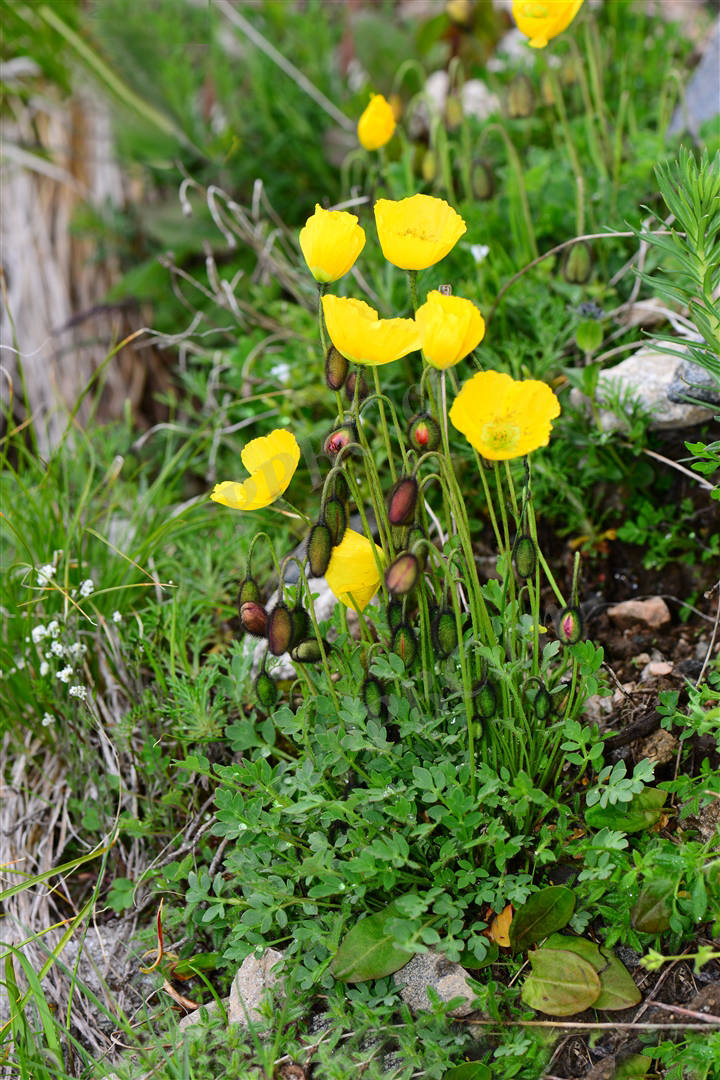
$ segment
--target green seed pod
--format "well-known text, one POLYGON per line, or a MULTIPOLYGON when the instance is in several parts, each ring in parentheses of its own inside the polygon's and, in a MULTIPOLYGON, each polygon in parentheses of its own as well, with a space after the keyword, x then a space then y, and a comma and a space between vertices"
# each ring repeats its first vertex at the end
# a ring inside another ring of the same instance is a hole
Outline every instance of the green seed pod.
POLYGON ((397 599, 391 599, 386 610, 388 625, 391 631, 395 631, 402 621, 403 615, 403 604, 401 600, 397 599))
POLYGON ((444 607, 438 610, 431 621, 431 635, 435 651, 442 658, 447 658, 458 645, 458 635, 455 614, 451 608, 444 607))
POLYGON ((268 615, 267 626, 268 649, 274 655, 280 655, 290 650, 293 644, 293 621, 292 614, 285 603, 279 602, 268 615))
POLYGON ((255 694, 259 702, 264 709, 269 710, 276 704, 278 697, 278 690, 275 682, 265 671, 261 671, 256 678, 254 685, 255 694))
POLYGON ((317 578, 324 577, 329 565, 333 544, 333 538, 329 527, 325 524, 317 523, 311 528, 307 542, 307 558, 310 570, 311 576, 317 578))
POLYGON ((245 631, 253 636, 262 637, 266 637, 268 615, 265 608, 261 605, 252 601, 248 601, 241 605, 239 613, 242 626, 245 631))
POLYGON ((535 544, 531 536, 522 533, 516 540, 514 550, 514 556, 516 569, 518 574, 521 578, 528 579, 534 576, 536 570, 537 560, 537 552, 535 544))
POLYGON ((393 633, 391 645, 393 651, 404 661, 406 668, 410 668, 417 657, 418 651, 418 645, 416 636, 411 626, 405 622, 401 622, 393 633))
POLYGON ((590 279, 593 263, 591 246, 585 241, 581 241, 572 245, 565 254, 562 269, 563 275, 566 281, 571 284, 584 284, 590 279))
POLYGON ((582 639, 584 628, 582 617, 580 611, 577 607, 567 606, 560 613, 557 618, 556 631, 558 637, 563 644, 568 645, 574 644, 582 639))
POLYGON ((437 174, 437 156, 432 148, 427 148, 423 154, 420 169, 422 178, 425 183, 430 184, 433 182, 437 174))
POLYGON ((358 387, 358 401, 361 402, 368 396, 370 389, 364 374, 356 369, 350 371, 345 383, 345 393, 350 405, 355 401, 355 390, 358 377, 360 380, 358 387))
POLYGON ((410 419, 407 430, 409 442, 417 451, 433 451, 439 447, 441 439, 441 433, 437 421, 428 413, 417 413, 410 419))
POLYGON ((324 445, 324 451, 331 459, 335 458, 339 452, 351 443, 357 442, 357 432, 355 426, 351 421, 348 421, 336 429, 326 438, 324 445))
POLYGON ((386 692, 384 684, 375 676, 369 675, 364 679, 361 689, 361 697, 369 715, 373 719, 379 720, 386 715, 386 706, 385 704, 386 692))
POLYGON ((487 681, 476 683, 472 690, 473 698, 474 712, 475 716, 481 720, 486 720, 490 719, 495 715, 497 704, 497 693, 493 684, 487 681))
POLYGON ((514 77, 509 86, 507 102, 508 113, 511 118, 527 118, 533 114, 535 106, 535 94, 532 82, 526 74, 520 73, 514 77))
POLYGON ((259 587, 253 578, 246 576, 240 584, 237 603, 239 610, 245 602, 261 603, 261 593, 259 587))
POLYGON ((405 595, 411 591, 417 583, 420 573, 420 568, 417 558, 409 552, 402 552, 393 562, 385 573, 385 585, 392 596, 405 595))
MULTIPOLYGON (((293 647, 290 652, 291 659, 295 662, 306 663, 314 663, 320 661, 322 657, 320 646, 316 638, 307 638, 293 647)), ((322 643, 327 654, 330 650, 330 646, 325 642, 322 643)))
POLYGON ((412 476, 401 477, 392 487, 387 497, 388 519, 391 525, 396 526, 408 525, 413 520, 418 494, 418 483, 416 477, 412 476))
POLYGON ((301 604, 297 603, 291 611, 293 627, 293 641, 297 642, 301 642, 311 634, 311 621, 308 612, 303 608, 301 604))
POLYGON ((325 362, 325 377, 328 388, 334 391, 338 391, 342 389, 346 381, 349 369, 349 362, 332 344, 327 351, 325 362))
POLYGON ((478 160, 472 165, 470 181, 473 195, 479 201, 487 201, 493 197, 495 190, 495 184, 494 175, 488 163, 484 161, 478 160))
POLYGON ((335 495, 331 495, 325 502, 323 517, 324 523, 327 527, 330 533, 332 546, 336 546, 340 544, 346 531, 347 523, 347 514, 343 501, 335 495))

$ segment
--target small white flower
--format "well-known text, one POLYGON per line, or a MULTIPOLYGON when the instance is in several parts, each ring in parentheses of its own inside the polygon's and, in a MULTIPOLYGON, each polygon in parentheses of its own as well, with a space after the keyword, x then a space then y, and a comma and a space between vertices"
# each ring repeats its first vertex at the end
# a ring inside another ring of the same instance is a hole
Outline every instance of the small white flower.
POLYGON ((73 673, 73 668, 68 665, 57 673, 57 678, 64 683, 68 683, 73 673))
POLYGON ((87 652, 87 647, 84 643, 76 642, 70 645, 66 650, 67 654, 75 659, 77 659, 87 652))
POLYGON ((85 700, 87 696, 87 691, 85 687, 81 685, 74 685, 69 688, 69 695, 77 698, 81 700, 85 700))
POLYGON ((485 259, 489 253, 490 249, 488 245, 478 244, 473 244, 470 248, 471 253, 476 264, 480 264, 485 259))
POLYGON ((47 628, 43 625, 38 625, 32 629, 31 634, 32 640, 36 645, 47 636, 47 628))
POLYGON ((43 727, 48 727, 55 723, 55 718, 50 714, 47 711, 42 718, 41 722, 43 727))
POLYGON ((61 643, 57 641, 53 641, 50 646, 50 652, 54 655, 58 657, 62 657, 65 652, 65 648, 61 643))
POLYGON ((55 638, 59 635, 60 631, 60 627, 57 620, 52 620, 48 625, 46 629, 46 635, 55 638))
POLYGON ((39 672, 41 677, 47 675, 50 670, 50 664, 46 661, 41 661, 39 672))
POLYGON ((116 609, 112 614, 112 620, 115 624, 122 622, 123 617, 121 613, 116 609))
POLYGON ((41 566, 37 574, 37 584, 42 587, 44 587, 49 584, 56 572, 56 568, 51 564, 46 564, 41 566))
POLYGON ((20 657, 16 659, 16 670, 23 670, 25 667, 25 662, 24 658, 20 657))
POLYGON ((83 597, 87 597, 91 595, 95 588, 94 581, 89 578, 82 582, 79 588, 80 595, 83 597))

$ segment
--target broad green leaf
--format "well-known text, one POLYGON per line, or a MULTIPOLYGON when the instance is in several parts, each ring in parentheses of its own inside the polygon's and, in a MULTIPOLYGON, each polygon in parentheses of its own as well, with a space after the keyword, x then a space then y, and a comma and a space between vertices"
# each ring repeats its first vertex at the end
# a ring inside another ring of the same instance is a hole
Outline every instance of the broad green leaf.
POLYGON ((360 982, 383 977, 397 971, 410 960, 412 953, 397 946, 387 925, 392 919, 402 917, 394 901, 381 911, 358 921, 342 941, 331 965, 331 970, 337 980, 344 982, 360 982))
POLYGON ((628 1008, 638 1003, 641 999, 641 994, 630 974, 620 960, 609 950, 603 950, 595 943, 583 938, 557 934, 552 934, 545 944, 545 948, 566 949, 574 953, 591 964, 599 975, 601 983, 601 993, 592 1007, 602 1010, 616 1010, 628 1008))
POLYGON ((476 1062, 467 1062, 453 1067, 443 1075, 443 1080, 492 1080, 492 1074, 490 1069, 486 1065, 476 1062))
POLYGON ((533 973, 527 979, 522 989, 521 998, 527 1005, 546 1014, 558 1016, 569 1016, 583 1011, 593 1005, 602 993, 600 979, 592 964, 567 949, 549 949, 545 947, 528 954, 533 973))
POLYGON ((598 804, 586 809, 585 820, 588 825, 597 829, 606 827, 628 833, 637 832, 651 828, 659 820, 667 797, 666 793, 656 788, 645 788, 628 802, 609 805, 603 808, 598 804))
POLYGON ((652 1059, 644 1054, 635 1054, 620 1063, 616 1070, 613 1080, 643 1080, 646 1076, 652 1064, 652 1059))
POLYGON ((659 933, 668 929, 670 925, 671 901, 674 891, 674 884, 670 879, 658 878, 645 883, 631 912, 631 923, 633 928, 641 932, 659 933))
POLYGON ((510 941, 513 952, 521 951, 567 925, 574 911, 575 905, 575 897, 571 890, 563 886, 549 886, 533 894, 515 913, 510 926, 510 941))

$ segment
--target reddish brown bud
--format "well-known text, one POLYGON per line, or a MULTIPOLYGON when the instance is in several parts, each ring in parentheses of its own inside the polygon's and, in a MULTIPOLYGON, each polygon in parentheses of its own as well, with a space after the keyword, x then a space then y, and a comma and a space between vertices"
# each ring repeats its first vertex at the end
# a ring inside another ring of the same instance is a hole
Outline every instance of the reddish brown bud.
POLYGON ((281 602, 269 613, 267 621, 267 634, 269 651, 274 655, 280 655, 288 651, 292 647, 294 634, 293 616, 286 604, 281 602))
POLYGON ((408 437, 412 446, 419 451, 434 451, 440 444, 440 430, 437 422, 429 413, 419 413, 411 418, 408 427, 408 437))
POLYGON ((385 583, 391 595, 404 595, 410 592, 417 582, 420 570, 417 558, 409 552, 405 552, 397 557, 385 573, 385 583))
POLYGON ((331 458, 336 457, 339 452, 351 443, 357 442, 357 434, 354 425, 349 422, 334 430, 325 440, 324 449, 326 454, 331 458))
POLYGON ((244 630, 253 636, 262 637, 266 637, 267 621, 267 613, 265 608, 261 605, 253 601, 247 601, 240 606, 239 616, 244 630))
POLYGON ((390 524, 394 526, 401 526, 409 524, 413 520, 418 494, 418 482, 414 476, 407 476, 399 479, 393 486, 389 493, 387 502, 388 506, 388 519, 390 524))

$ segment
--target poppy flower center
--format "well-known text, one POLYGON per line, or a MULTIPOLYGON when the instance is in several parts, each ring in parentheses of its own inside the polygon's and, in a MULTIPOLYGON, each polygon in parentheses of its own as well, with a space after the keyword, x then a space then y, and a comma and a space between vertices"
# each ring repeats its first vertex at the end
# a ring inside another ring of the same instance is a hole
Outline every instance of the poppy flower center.
POLYGON ((492 450, 496 452, 511 451, 519 440, 521 432, 519 426, 505 419, 496 419, 486 424, 482 431, 482 441, 492 450))

